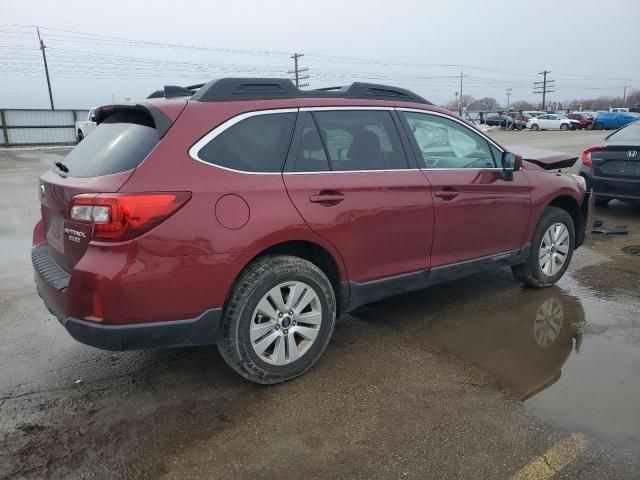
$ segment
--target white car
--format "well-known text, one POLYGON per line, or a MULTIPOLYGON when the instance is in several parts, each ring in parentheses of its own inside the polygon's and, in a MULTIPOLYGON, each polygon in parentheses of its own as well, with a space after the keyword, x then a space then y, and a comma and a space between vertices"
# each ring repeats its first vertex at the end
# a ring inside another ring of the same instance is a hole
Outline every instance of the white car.
POLYGON ((78 143, 82 141, 86 136, 94 130, 96 126, 95 117, 95 108, 92 108, 89 112, 86 120, 75 121, 76 138, 78 143))
POLYGON ((563 130, 576 129, 579 125, 579 121, 569 119, 562 115, 558 114, 542 114, 528 121, 526 125, 527 128, 533 130, 545 130, 558 129, 563 130))
POLYGON ((522 114, 532 118, 535 117, 537 117, 546 113, 547 112, 541 111, 522 111, 522 114))

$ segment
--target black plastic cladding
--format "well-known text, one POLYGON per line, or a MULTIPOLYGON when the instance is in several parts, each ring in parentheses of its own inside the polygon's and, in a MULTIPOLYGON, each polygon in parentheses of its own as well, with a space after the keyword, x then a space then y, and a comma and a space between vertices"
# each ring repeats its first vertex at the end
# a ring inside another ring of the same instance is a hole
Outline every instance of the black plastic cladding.
POLYGON ((346 98, 369 99, 398 100, 433 105, 429 101, 408 90, 391 86, 358 82, 352 83, 351 85, 337 88, 313 90, 299 90, 290 79, 272 78, 223 78, 216 80, 212 80, 197 90, 191 99, 201 101, 257 100, 262 99, 289 98, 346 98))

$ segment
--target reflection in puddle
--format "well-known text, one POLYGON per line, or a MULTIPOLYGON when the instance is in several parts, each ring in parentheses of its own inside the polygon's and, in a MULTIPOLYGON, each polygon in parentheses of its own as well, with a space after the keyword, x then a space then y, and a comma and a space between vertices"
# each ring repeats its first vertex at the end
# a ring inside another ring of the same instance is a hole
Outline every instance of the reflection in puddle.
POLYGON ((461 359, 478 365, 492 374, 501 388, 514 394, 525 403, 526 409, 542 418, 570 429, 621 442, 631 449, 640 450, 640 348, 633 344, 621 344, 591 331, 604 321, 610 330, 614 311, 627 318, 628 305, 600 299, 576 284, 568 275, 559 286, 538 290, 520 287, 512 281, 508 271, 471 277, 427 290, 390 299, 359 310, 356 315, 363 320, 400 329, 419 342, 427 342, 461 359))

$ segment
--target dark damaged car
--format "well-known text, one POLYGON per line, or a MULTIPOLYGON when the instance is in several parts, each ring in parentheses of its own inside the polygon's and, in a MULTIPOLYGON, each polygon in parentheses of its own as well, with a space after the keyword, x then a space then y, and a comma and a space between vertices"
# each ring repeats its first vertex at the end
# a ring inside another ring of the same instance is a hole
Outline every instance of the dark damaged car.
POLYGON ((640 201, 640 120, 621 128, 606 137, 603 144, 590 147, 582 153, 580 173, 586 180, 587 185, 592 188, 596 196, 596 204, 603 206, 608 204, 613 199, 628 201, 640 201))

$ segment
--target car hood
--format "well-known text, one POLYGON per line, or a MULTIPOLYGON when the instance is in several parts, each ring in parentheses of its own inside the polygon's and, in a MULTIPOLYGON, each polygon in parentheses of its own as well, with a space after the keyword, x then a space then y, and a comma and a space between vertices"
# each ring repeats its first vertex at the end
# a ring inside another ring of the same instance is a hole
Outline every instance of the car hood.
POLYGON ((523 160, 534 164, 546 170, 551 170, 572 167, 578 158, 575 154, 571 154, 560 152, 524 146, 509 145, 504 147, 509 151, 523 157, 523 160))

